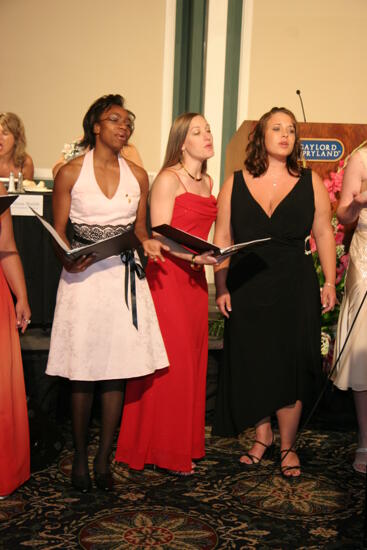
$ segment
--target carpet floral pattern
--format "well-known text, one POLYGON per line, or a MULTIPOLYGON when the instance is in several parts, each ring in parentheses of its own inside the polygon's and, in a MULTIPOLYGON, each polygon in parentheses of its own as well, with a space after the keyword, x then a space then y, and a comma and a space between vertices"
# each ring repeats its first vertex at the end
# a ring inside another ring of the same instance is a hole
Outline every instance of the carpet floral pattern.
MULTIPOLYGON (((113 464, 115 490, 112 494, 98 492, 96 488, 89 494, 78 494, 70 485, 72 450, 65 448, 54 463, 46 469, 33 474, 31 480, 8 499, 0 501, 0 549, 27 549, 27 548, 48 550, 80 548, 90 550, 108 549, 119 550, 127 549, 190 550, 273 548, 278 549, 353 549, 362 548, 365 482, 363 477, 355 474, 350 466, 355 448, 355 434, 351 431, 329 431, 313 428, 301 433, 299 451, 302 462, 302 476, 299 481, 291 483, 281 477, 278 456, 255 470, 245 470, 238 460, 243 451, 250 446, 254 434, 250 429, 238 439, 211 438, 209 429, 207 435, 207 455, 197 466, 193 476, 183 478, 150 468, 140 472, 132 471, 120 464, 113 464)), ((90 470, 96 449, 96 437, 90 444, 90 470)))

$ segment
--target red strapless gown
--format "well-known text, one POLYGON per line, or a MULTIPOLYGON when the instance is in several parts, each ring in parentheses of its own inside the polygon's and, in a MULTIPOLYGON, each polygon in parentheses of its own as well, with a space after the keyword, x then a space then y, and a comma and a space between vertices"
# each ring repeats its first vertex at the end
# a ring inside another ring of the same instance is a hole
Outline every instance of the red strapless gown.
MULTIPOLYGON (((206 378, 208 351, 208 302, 207 285, 204 270, 198 272, 191 269, 189 263, 167 254, 165 262, 149 262, 146 271, 169 361, 170 366, 147 376, 127 381, 124 410, 115 458, 135 469, 143 469, 145 464, 153 464, 163 468, 187 472, 191 471, 191 460, 203 457, 205 453, 205 414, 206 378)), ((203 197, 186 192, 176 198, 171 225, 206 239, 217 212, 215 196, 203 197)))
POLYGON ((3 272, 0 266, 0 496, 8 495, 30 478, 30 452, 28 418, 21 354, 13 301, 3 272))

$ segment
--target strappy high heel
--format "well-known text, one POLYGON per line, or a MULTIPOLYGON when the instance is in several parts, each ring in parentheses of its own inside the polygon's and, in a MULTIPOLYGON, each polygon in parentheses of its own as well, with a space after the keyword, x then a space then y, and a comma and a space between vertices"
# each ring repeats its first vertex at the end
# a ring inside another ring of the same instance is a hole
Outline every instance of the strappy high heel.
POLYGON ((281 474, 283 478, 289 481, 297 481, 300 479, 301 475, 301 465, 289 466, 282 466, 282 463, 286 456, 290 453, 292 453, 297 454, 295 450, 291 448, 287 449, 284 449, 280 450, 281 458, 280 464, 280 468, 281 474), (288 472, 292 470, 299 470, 300 474, 298 475, 289 475, 285 472, 288 472), (282 458, 282 453, 285 453, 284 457, 282 458))
POLYGON ((272 441, 270 445, 268 445, 256 439, 254 443, 257 443, 265 448, 263 455, 259 457, 248 452, 243 454, 240 459, 241 464, 247 468, 251 468, 258 467, 263 459, 270 459, 273 457, 275 446, 274 439, 274 435, 273 433, 272 441), (252 462, 249 464, 241 460, 244 456, 249 458, 252 462))

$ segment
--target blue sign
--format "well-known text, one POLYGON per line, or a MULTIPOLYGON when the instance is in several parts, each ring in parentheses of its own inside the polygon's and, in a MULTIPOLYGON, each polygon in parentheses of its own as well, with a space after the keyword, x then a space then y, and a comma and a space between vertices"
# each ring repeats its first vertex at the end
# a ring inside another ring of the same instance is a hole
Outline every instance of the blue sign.
POLYGON ((301 143, 303 155, 306 161, 329 162, 337 161, 343 157, 344 153, 344 144, 338 139, 308 138, 302 139, 301 138, 301 143))

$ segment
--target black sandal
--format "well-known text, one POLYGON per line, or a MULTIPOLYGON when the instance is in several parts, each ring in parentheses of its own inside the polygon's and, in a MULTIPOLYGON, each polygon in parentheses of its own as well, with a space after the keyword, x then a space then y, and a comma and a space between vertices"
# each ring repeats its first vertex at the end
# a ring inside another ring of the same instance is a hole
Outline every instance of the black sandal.
MULTIPOLYGON (((281 474, 283 478, 293 482, 293 481, 297 481, 300 479, 301 475, 301 466, 300 464, 296 466, 283 466, 281 465, 280 468, 281 474), (299 470, 300 474, 295 476, 291 475, 288 475, 285 473, 291 470, 299 470)), ((295 450, 291 448, 287 449, 280 450, 280 454, 282 455, 282 453, 286 453, 284 457, 282 459, 281 457, 280 465, 283 461, 286 456, 290 453, 292 453, 297 454, 295 450)))
POLYGON ((263 454, 260 458, 257 456, 247 452, 242 455, 240 459, 241 464, 247 468, 251 468, 258 467, 263 459, 271 459, 273 455, 275 447, 274 440, 274 436, 273 434, 272 444, 268 445, 258 440, 254 441, 266 448, 263 454), (252 462, 249 464, 245 462, 241 461, 241 458, 244 456, 248 457, 252 462))

